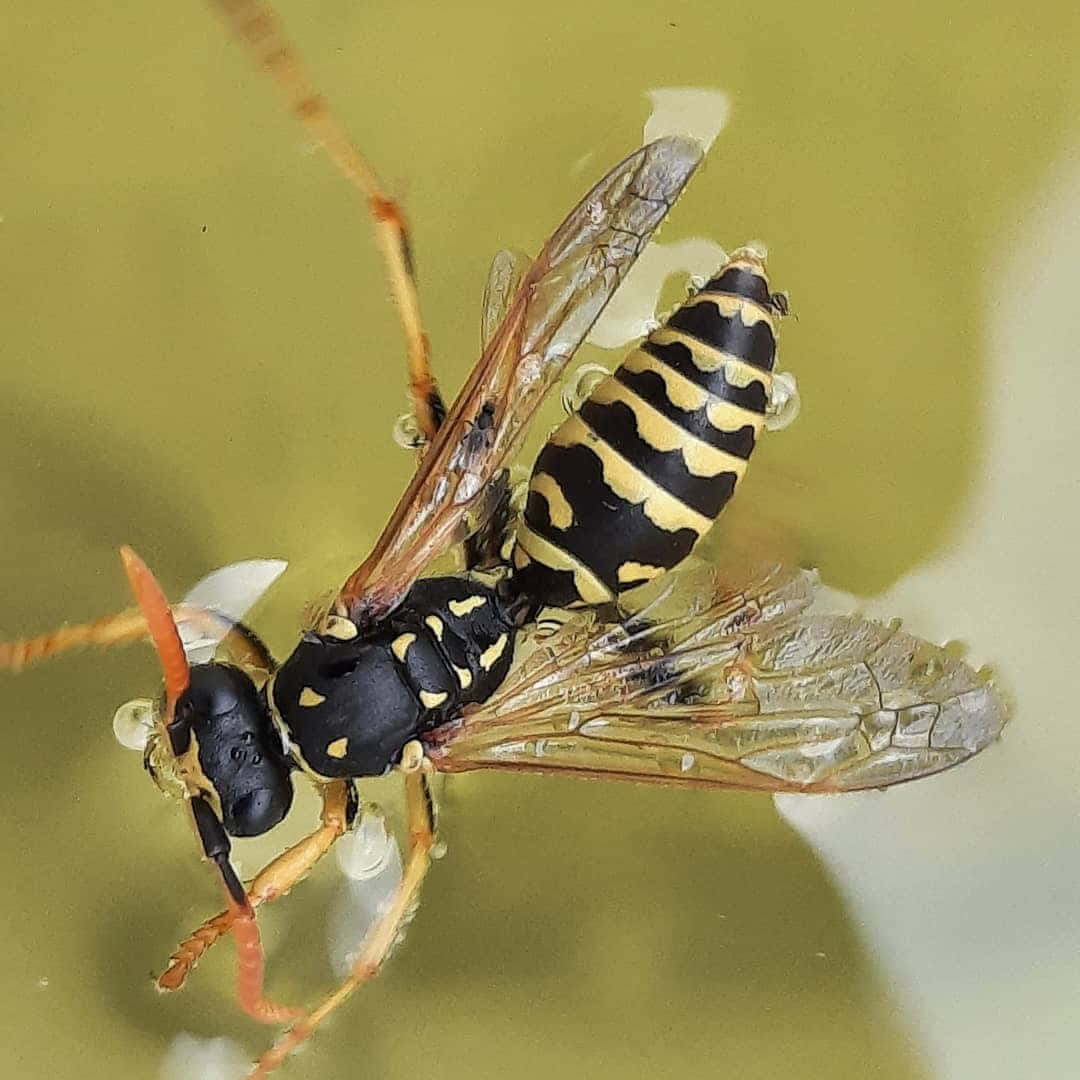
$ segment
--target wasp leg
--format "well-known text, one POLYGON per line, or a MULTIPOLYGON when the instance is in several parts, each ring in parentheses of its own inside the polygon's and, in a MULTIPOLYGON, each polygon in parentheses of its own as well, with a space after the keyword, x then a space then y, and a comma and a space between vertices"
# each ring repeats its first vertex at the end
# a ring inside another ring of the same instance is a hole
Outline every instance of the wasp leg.
MULTIPOLYGON (((276 858, 259 872, 250 884, 245 898, 251 909, 285 894, 304 878, 352 824, 357 808, 356 791, 351 781, 334 781, 323 790, 323 804, 320 827, 276 858)), ((174 991, 179 989, 205 952, 231 929, 235 915, 231 907, 204 923, 183 941, 170 957, 169 967, 156 979, 155 986, 162 991, 174 991)))
MULTIPOLYGON (((61 652, 91 645, 107 648, 140 640, 148 636, 147 621, 140 610, 131 609, 83 624, 69 625, 39 636, 0 643, 0 668, 17 672, 27 666, 49 658, 61 652)), ((191 626, 219 639, 232 657, 240 663, 271 673, 277 665, 263 642, 247 627, 217 612, 199 608, 179 606, 170 610, 177 625, 191 626)))
POLYGON ((237 968, 237 996, 244 1011, 255 1020, 270 1024, 282 1024, 301 1014, 299 1010, 278 1005, 267 1000, 263 995, 264 962, 259 933, 252 908, 229 860, 230 842, 220 820, 204 798, 197 796, 190 800, 195 827, 207 858, 217 866, 225 891, 229 924, 236 942, 237 968))
POLYGON ((249 46, 257 61, 281 88, 294 115, 348 180, 364 195, 373 221, 377 244, 382 256, 406 338, 410 390, 418 426, 428 442, 434 435, 446 410, 429 366, 429 342, 423 328, 407 223, 399 205, 385 193, 372 166, 341 130, 325 102, 309 82, 296 50, 285 37, 274 13, 260 0, 216 0, 231 29, 249 46))
POLYGON ((404 777, 409 833, 409 854, 401 881, 387 911, 370 930, 346 980, 316 1008, 296 1022, 258 1061, 248 1080, 258 1080, 275 1070, 339 1006, 362 984, 375 976, 398 938, 401 929, 413 912, 422 883, 430 865, 435 836, 434 809, 427 778, 432 767, 424 756, 421 744, 414 741, 405 747, 400 768, 404 777))
POLYGON ((98 619, 90 623, 62 627, 52 632, 35 637, 0 643, 0 669, 16 671, 66 650, 91 645, 109 646, 141 639, 147 635, 146 620, 140 611, 133 609, 98 619))

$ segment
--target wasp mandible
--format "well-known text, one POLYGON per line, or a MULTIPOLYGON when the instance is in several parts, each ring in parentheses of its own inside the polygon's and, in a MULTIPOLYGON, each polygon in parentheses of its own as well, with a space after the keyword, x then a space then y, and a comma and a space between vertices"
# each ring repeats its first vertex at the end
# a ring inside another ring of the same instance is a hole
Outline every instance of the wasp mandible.
POLYGON ((308 82, 296 53, 261 0, 218 0, 228 21, 284 90, 295 114, 365 198, 405 333, 419 467, 372 550, 282 663, 240 622, 221 627, 223 658, 190 664, 178 628, 214 622, 214 612, 170 604, 145 563, 127 547, 121 557, 139 609, 0 647, 0 665, 14 668, 76 645, 151 637, 166 683, 145 761, 160 785, 183 795, 202 849, 220 877, 226 908, 181 943, 157 985, 176 990, 206 949, 229 932, 237 945, 237 998, 251 1017, 288 1027, 252 1074, 266 1076, 360 985, 376 974, 416 900, 436 842, 431 774, 489 768, 624 778, 646 782, 811 793, 882 787, 935 773, 970 758, 998 736, 1007 712, 989 676, 891 624, 812 612, 817 578, 810 572, 764 556, 729 566, 700 565, 690 557, 741 480, 770 411, 777 336, 788 299, 771 288, 761 250, 741 248, 588 394, 539 452, 521 508, 513 501, 507 471, 539 406, 700 164, 704 150, 690 138, 664 137, 630 154, 588 192, 532 260, 497 256, 484 301, 482 357, 448 410, 431 373, 405 218, 308 82), (404 778, 409 848, 400 885, 339 987, 311 1010, 290 1009, 266 999, 256 908, 290 890, 355 822, 359 804, 354 781, 394 771, 404 778), (267 833, 289 812, 295 774, 303 774, 323 796, 320 826, 244 885, 230 864, 230 838, 267 833), (466 552, 462 573, 424 577, 436 559, 457 546, 466 552))

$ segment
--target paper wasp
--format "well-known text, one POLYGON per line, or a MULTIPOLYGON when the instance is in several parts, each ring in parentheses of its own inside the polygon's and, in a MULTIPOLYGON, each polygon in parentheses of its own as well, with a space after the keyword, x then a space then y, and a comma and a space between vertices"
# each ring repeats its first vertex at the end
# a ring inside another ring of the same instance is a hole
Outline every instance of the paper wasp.
POLYGON ((288 94, 294 111, 366 197, 406 335, 420 465, 374 548, 281 666, 243 626, 231 626, 222 643, 230 662, 188 663, 177 626, 215 618, 211 612, 171 607, 144 563, 127 548, 122 556, 140 610, 5 647, 0 659, 13 667, 78 643, 110 643, 150 634, 162 663, 166 692, 146 761, 159 783, 183 792, 205 855, 219 871, 227 907, 180 945, 159 985, 174 990, 213 941, 231 931, 237 946, 237 997, 252 1017, 291 1026, 255 1069, 269 1074, 358 986, 375 974, 418 896, 435 835, 430 774, 496 768, 776 791, 833 792, 880 787, 934 773, 968 758, 997 737, 1005 710, 991 682, 943 649, 862 618, 813 614, 814 575, 765 559, 744 569, 683 564, 740 479, 767 414, 777 326, 787 302, 769 286, 759 253, 740 251, 593 391, 540 452, 523 510, 510 500, 506 472, 536 411, 697 167, 703 152, 692 140, 668 136, 631 154, 592 189, 527 265, 506 255, 496 261, 484 307, 485 342, 480 361, 448 410, 430 373, 404 217, 309 85, 273 17, 257 0, 221 0, 226 16, 288 94), (358 807, 354 780, 392 770, 404 777, 410 851, 400 887, 386 915, 374 926, 343 984, 314 1009, 301 1014, 264 998, 262 953, 253 909, 289 891, 352 824, 358 807), (288 813, 294 772, 304 772, 323 794, 322 824, 244 886, 230 866, 230 837, 264 834, 288 813), (459 544, 467 550, 468 572, 424 578, 437 559, 459 544))

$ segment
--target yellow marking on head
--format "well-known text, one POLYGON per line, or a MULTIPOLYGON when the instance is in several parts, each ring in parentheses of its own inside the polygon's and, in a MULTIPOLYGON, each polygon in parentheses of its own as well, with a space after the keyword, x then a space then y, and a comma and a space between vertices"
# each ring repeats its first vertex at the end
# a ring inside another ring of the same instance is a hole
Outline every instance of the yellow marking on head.
POLYGON ((508 636, 504 633, 487 649, 482 652, 479 658, 480 665, 484 671, 489 671, 498 661, 504 652, 508 641, 508 636))
POLYGON ((425 708, 434 708, 442 704, 447 700, 449 696, 447 692, 433 692, 425 690, 420 690, 418 695, 425 708))
POLYGON ((451 665, 462 689, 466 690, 470 688, 473 682, 473 677, 471 671, 466 668, 461 668, 455 665, 451 665))
POLYGON ((326 753, 329 757, 341 760, 347 755, 348 749, 348 737, 341 737, 329 743, 326 748, 326 753))
POLYGON ((590 396, 590 400, 598 404, 621 403, 630 409, 634 416, 638 434, 654 449, 662 452, 679 451, 689 472, 698 477, 713 477, 725 472, 733 472, 739 480, 746 470, 747 461, 700 440, 651 405, 617 380, 609 377, 599 384, 590 396))
POLYGON ((220 795, 203 769, 199 757, 199 741, 195 731, 191 729, 188 749, 175 759, 177 772, 189 795, 194 796, 202 795, 208 800, 219 819, 223 818, 223 811, 220 795))
POLYGON ((527 566, 532 560, 521 545, 515 542, 512 558, 512 562, 514 567, 519 570, 527 566))
POLYGON ((634 582, 641 582, 654 579, 665 572, 667 568, 658 566, 631 561, 626 561, 619 565, 617 572, 618 580, 623 583, 634 582))
POLYGON ((407 650, 416 639, 416 634, 412 633, 404 633, 395 638, 391 645, 391 650, 393 654, 399 662, 404 662, 406 657, 407 650))
POLYGON ((548 505, 549 517, 553 526, 564 530, 570 528, 574 521, 573 507, 563 493, 556 479, 548 473, 541 472, 533 474, 529 483, 529 489, 543 496, 548 505))
POLYGON ((694 366, 707 375, 722 369, 727 382, 741 389, 756 381, 763 384, 767 398, 771 389, 772 381, 771 373, 755 366, 731 354, 713 347, 681 331, 662 326, 650 335, 649 340, 658 345, 677 343, 684 345, 690 352, 694 366))
POLYGON ((322 635, 343 641, 351 640, 359 634, 358 626, 346 617, 331 614, 325 619, 322 629, 322 635))
POLYGON ((566 421, 550 438, 549 442, 559 446, 586 445, 597 455, 601 463, 604 482, 621 498, 633 504, 640 504, 647 517, 660 528, 673 532, 688 527, 701 536, 712 526, 712 519, 693 510, 659 485, 645 473, 623 457, 584 422, 577 413, 566 421))
POLYGON ((515 551, 515 564, 517 564, 517 551, 524 550, 528 558, 552 569, 568 571, 573 574, 574 587, 582 600, 587 604, 599 604, 611 600, 614 594, 595 573, 592 569, 554 543, 532 530, 525 522, 519 525, 517 536, 518 547, 515 551))
POLYGON ((424 618, 425 623, 434 634, 437 640, 441 642, 444 630, 444 625, 441 619, 435 615, 430 615, 424 618))
POLYGON ((448 604, 449 611, 454 615, 459 617, 464 616, 477 609, 484 606, 487 602, 486 598, 481 596, 473 596, 460 600, 450 600, 448 604))
POLYGON ((320 705, 326 700, 325 696, 319 693, 310 687, 304 687, 299 695, 298 704, 304 707, 312 707, 320 705))

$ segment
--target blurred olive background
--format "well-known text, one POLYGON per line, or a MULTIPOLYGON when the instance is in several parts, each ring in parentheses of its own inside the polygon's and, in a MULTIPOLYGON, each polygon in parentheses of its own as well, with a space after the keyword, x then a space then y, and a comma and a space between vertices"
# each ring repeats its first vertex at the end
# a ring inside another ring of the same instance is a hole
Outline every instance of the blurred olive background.
MULTIPOLYGON (((1074 4, 585 3, 408 4, 284 0, 277 6, 318 85, 412 218, 424 309, 443 386, 453 392, 476 358, 480 299, 490 256, 502 245, 534 250, 593 180, 639 142, 652 87, 715 86, 731 95, 732 117, 663 236, 768 241, 773 282, 793 294, 781 355, 800 380, 804 413, 791 429, 766 441, 742 497, 746 510, 786 532, 833 586, 867 596, 900 585, 883 604, 930 637, 960 636, 1001 671, 1018 706, 1008 738, 965 769, 908 790, 839 804, 831 842, 765 798, 478 774, 445 785, 442 824, 450 855, 433 870, 419 914, 394 962, 283 1075, 301 1077, 680 1076, 910 1078, 1064 1075, 1075 1067, 1078 984, 1061 965, 1077 955, 1076 737, 1069 726, 1068 646, 1075 638, 1075 432, 1080 113, 1080 11, 1074 4), (862 847, 842 851, 856 821, 862 847)), ((6 5, 0 121, 0 287, 4 324, 0 385, 0 636, 37 632, 127 605, 116 547, 131 542, 176 595, 215 566, 259 554, 292 560, 290 573, 260 614, 259 629, 285 652, 305 598, 336 585, 369 548, 412 469, 388 432, 405 405, 401 342, 361 200, 305 142, 267 83, 206 4, 6 5)), ((218 891, 177 808, 162 800, 108 728, 116 704, 157 686, 153 657, 144 649, 75 655, 0 684, 5 737, 0 798, 0 1016, 7 1076, 155 1077, 177 1032, 234 1038, 254 1055, 272 1036, 239 1016, 231 997, 232 947, 209 957, 180 997, 156 997, 148 981, 182 933, 217 908, 218 891)), ((275 997, 308 1001, 329 984, 324 930, 339 871, 331 864, 263 918, 275 997)), ((300 800, 292 836, 312 817, 311 800, 300 800)))

